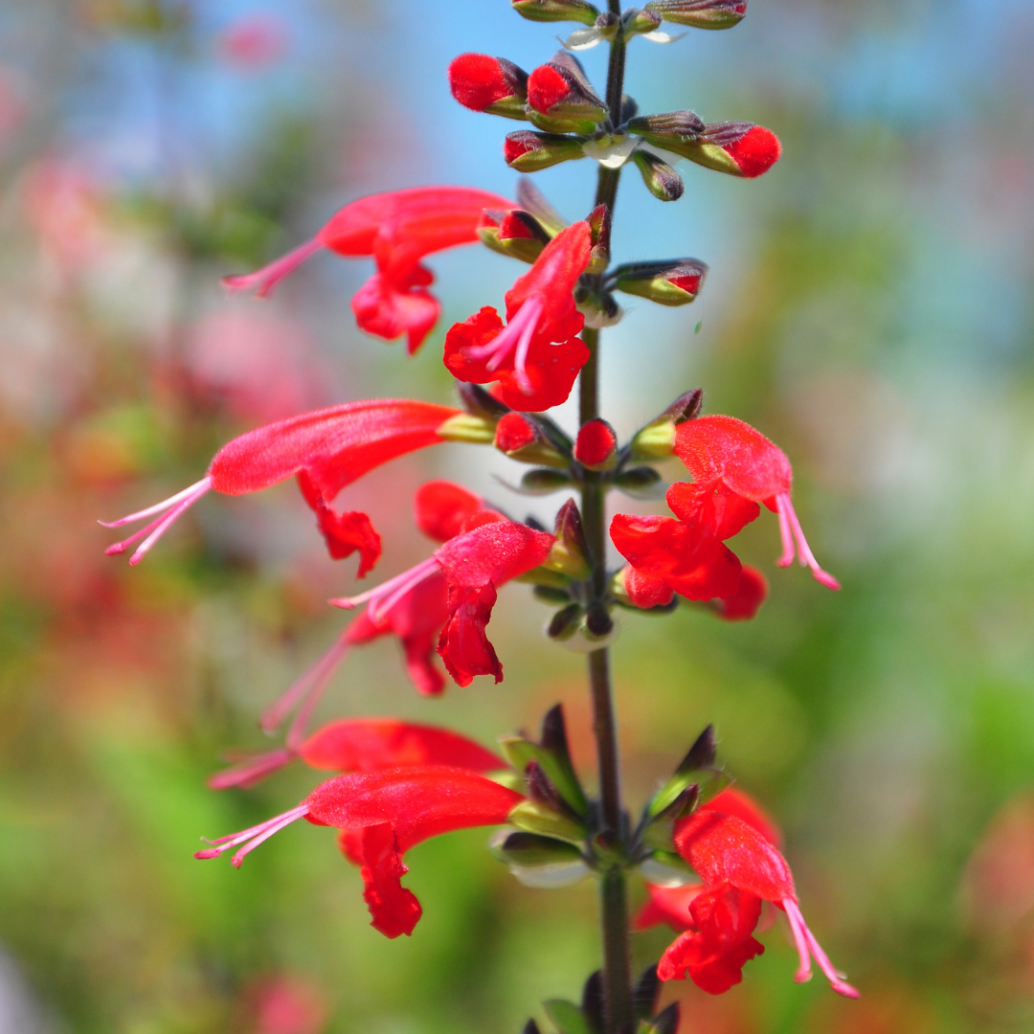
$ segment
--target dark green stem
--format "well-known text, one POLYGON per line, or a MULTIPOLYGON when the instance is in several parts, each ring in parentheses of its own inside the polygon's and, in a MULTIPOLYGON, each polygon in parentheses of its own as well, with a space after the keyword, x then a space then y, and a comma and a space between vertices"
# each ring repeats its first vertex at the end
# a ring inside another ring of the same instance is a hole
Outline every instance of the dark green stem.
MULTIPOLYGON (((606 1034, 625 1034, 633 1024, 629 920, 624 869, 615 865, 601 874, 601 916, 604 964, 603 973, 606 1007, 606 1034)), ((619 754, 608 650, 604 648, 588 654, 588 664, 600 782, 601 824, 605 838, 615 844, 623 841, 627 833, 623 819, 619 754)), ((586 472, 581 491, 584 529, 592 567, 589 615, 604 614, 607 589, 605 484, 598 473, 586 472)), ((599 367, 600 331, 587 327, 582 336, 591 354, 580 375, 580 424, 599 416, 599 367)), ((619 124, 625 61, 625 41, 620 32, 611 46, 607 87, 607 101, 613 125, 619 124)), ((595 205, 605 204, 612 222, 620 170, 600 167, 595 205)), ((620 17, 619 0, 607 0, 610 12, 620 17)))

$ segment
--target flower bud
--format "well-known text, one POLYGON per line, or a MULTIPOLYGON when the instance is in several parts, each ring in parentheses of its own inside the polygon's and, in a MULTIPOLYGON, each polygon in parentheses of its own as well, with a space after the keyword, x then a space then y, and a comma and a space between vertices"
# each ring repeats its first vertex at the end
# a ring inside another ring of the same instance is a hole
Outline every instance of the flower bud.
POLYGON ((646 298, 662 305, 677 306, 693 302, 696 298, 708 269, 707 265, 694 258, 624 264, 614 270, 610 278, 615 288, 624 292, 646 298))
POLYGON ((543 566, 575 579, 587 579, 591 572, 587 557, 588 549, 585 539, 580 513, 574 500, 568 500, 557 513, 555 529, 557 540, 543 566))
POLYGON ((551 238, 550 234, 532 214, 516 208, 506 213, 494 212, 485 212, 477 229, 478 234, 484 244, 494 251, 533 264, 551 238))
POLYGON ((616 465, 617 449, 617 437, 611 425, 600 418, 595 418, 582 426, 578 433, 573 452, 574 458, 589 470, 598 471, 611 469, 616 465))
POLYGON ((455 99, 464 106, 472 110, 490 113, 520 120, 527 120, 528 116, 525 108, 528 75, 515 64, 505 59, 480 54, 468 53, 456 57, 449 66, 448 73, 451 92, 455 99))
POLYGON ((610 614, 606 614, 606 623, 602 622, 598 616, 586 615, 578 625, 575 633, 568 638, 561 641, 561 645, 572 652, 581 653, 591 653, 612 645, 617 639, 621 630, 621 623, 610 614))
POLYGON ((564 640, 574 634, 583 615, 583 611, 581 605, 577 603, 572 603, 555 613, 546 628, 546 633, 549 638, 557 640, 564 640))
POLYGON ((636 466, 625 469, 615 476, 614 481, 615 486, 624 493, 635 498, 647 500, 658 499, 663 497, 666 486, 659 472, 650 466, 636 466))
POLYGON ((579 847, 565 841, 528 832, 500 830, 490 841, 490 848, 497 857, 509 865, 511 873, 524 885, 537 889, 552 889, 573 885, 590 874, 579 847))
POLYGON ((706 124, 693 112, 684 111, 636 118, 628 123, 629 131, 638 135, 650 145, 690 160, 705 167, 743 178, 755 178, 766 172, 780 158, 781 148, 779 140, 769 129, 746 122, 729 122, 706 124))
POLYGON ((584 144, 588 141, 586 136, 571 136, 522 130, 507 134, 504 143, 504 157, 508 166, 520 172, 535 172, 571 160, 576 160, 584 157, 584 144))
POLYGON ((609 256, 611 225, 611 219, 606 204, 601 204, 594 209, 587 219, 590 228, 592 248, 590 262, 585 272, 591 274, 602 273, 607 267, 609 263, 609 256))
POLYGON ((521 479, 521 490, 523 494, 538 495, 544 495, 551 494, 569 487, 571 483, 569 476, 563 471, 554 469, 538 468, 526 472, 521 479))
POLYGON ((604 101, 595 94, 578 61, 570 55, 560 51, 548 64, 540 65, 528 76, 527 99, 530 107, 529 116, 536 125, 545 130, 557 133, 593 133, 599 123, 607 119, 610 114, 604 101))
POLYGON ((604 12, 599 15, 592 26, 574 30, 566 39, 560 40, 565 49, 571 51, 591 49, 603 41, 613 41, 619 31, 620 23, 616 16, 608 12, 604 12))
POLYGON ((651 0, 646 6, 646 10, 660 15, 665 21, 702 29, 716 30, 729 28, 739 23, 746 14, 748 0, 651 0))
POLYGON ((597 8, 584 0, 512 0, 512 8, 528 20, 541 22, 574 21, 590 25, 594 23, 599 13, 597 8))
POLYGON ((584 838, 586 831, 584 825, 577 820, 536 801, 526 800, 515 807, 509 814, 508 819, 509 823, 525 831, 545 836, 553 837, 575 843, 580 843, 584 838))
POLYGON ((512 410, 479 385, 465 382, 457 382, 456 388, 462 405, 469 414, 490 420, 494 423, 512 410))
POLYGON ((649 4, 644 10, 633 9, 626 13, 625 24, 625 31, 627 35, 635 35, 646 34, 658 30, 661 24, 662 18, 661 14, 651 10, 649 4))
POLYGON ((494 446, 509 457, 518 461, 566 469, 569 463, 568 459, 551 446, 537 425, 531 418, 516 412, 510 412, 501 418, 495 428, 494 446))
POLYGON ((682 179, 674 169, 652 153, 644 150, 636 150, 631 157, 642 176, 645 185, 655 197, 662 201, 674 201, 679 199, 685 190, 682 179))

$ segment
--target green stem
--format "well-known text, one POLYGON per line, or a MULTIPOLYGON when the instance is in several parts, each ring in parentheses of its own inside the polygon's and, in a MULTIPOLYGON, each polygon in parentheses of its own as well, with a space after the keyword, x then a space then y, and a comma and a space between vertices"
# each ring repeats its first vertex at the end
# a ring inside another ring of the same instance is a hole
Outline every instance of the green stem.
MULTIPOLYGON (((633 1023, 629 921, 625 872, 618 864, 601 874, 601 918, 604 964, 603 973, 606 1007, 606 1034, 627 1034, 633 1023)), ((608 651, 605 647, 587 655, 600 781, 601 822, 604 834, 613 841, 621 844, 627 835, 623 815, 618 741, 608 651)), ((592 569, 588 607, 590 615, 604 610, 607 589, 605 484, 598 473, 586 472, 582 487, 582 517, 592 569)), ((599 416, 599 330, 587 328, 582 335, 591 355, 580 375, 579 417, 581 425, 599 416)), ((613 124, 619 124, 625 60, 625 41, 620 33, 611 45, 607 89, 607 100, 613 124)), ((620 170, 599 168, 595 205, 606 204, 612 224, 620 170)), ((620 16, 620 4, 615 0, 607 0, 611 12, 620 16)))

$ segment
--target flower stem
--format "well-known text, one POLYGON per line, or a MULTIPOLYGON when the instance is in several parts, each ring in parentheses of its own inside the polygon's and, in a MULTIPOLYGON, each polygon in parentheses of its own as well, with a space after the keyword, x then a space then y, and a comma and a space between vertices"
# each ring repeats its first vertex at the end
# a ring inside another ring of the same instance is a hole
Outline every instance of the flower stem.
MULTIPOLYGON (((633 1027, 629 922, 625 873, 621 865, 613 865, 601 874, 601 917, 604 963, 603 974, 606 1008, 606 1034, 625 1034, 633 1027)), ((615 844, 623 844, 627 831, 623 816, 618 743, 608 650, 604 648, 588 654, 588 668, 599 770, 602 832, 615 844)), ((605 598, 607 590, 605 486, 599 474, 587 471, 582 486, 582 516, 592 568, 589 613, 605 614, 605 598)), ((580 374, 579 417, 582 425, 599 415, 599 359, 600 331, 588 327, 582 334, 591 356, 580 374)), ((624 74, 625 42, 620 32, 611 46, 608 73, 607 100, 614 125, 619 123, 624 74)), ((612 219, 621 169, 599 168, 595 205, 605 204, 612 219)), ((608 0, 611 12, 620 13, 618 0, 608 0)))

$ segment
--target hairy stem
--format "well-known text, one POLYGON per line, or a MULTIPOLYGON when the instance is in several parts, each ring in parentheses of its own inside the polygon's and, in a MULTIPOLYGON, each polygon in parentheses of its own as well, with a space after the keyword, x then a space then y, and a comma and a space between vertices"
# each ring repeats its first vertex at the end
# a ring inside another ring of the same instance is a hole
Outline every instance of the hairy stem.
MULTIPOLYGON (((622 868, 614 865, 601 876, 601 913, 604 965, 603 973, 606 1005, 606 1034, 625 1034, 633 1025, 629 924, 625 874, 622 868)), ((604 648, 588 654, 588 667, 600 780, 602 827, 607 839, 621 844, 627 834, 623 817, 619 754, 608 650, 604 648)), ((582 515, 592 567, 589 615, 604 613, 607 588, 605 487, 599 474, 587 471, 582 488, 582 515)), ((582 335, 591 355, 580 375, 579 413, 581 425, 599 415, 599 365, 600 331, 588 327, 582 335)), ((614 125, 619 124, 625 61, 625 40, 620 32, 611 46, 606 97, 614 125)), ((612 219, 621 170, 600 168, 594 205, 605 204, 612 219)), ((618 0, 607 0, 612 13, 621 14, 618 0)))

